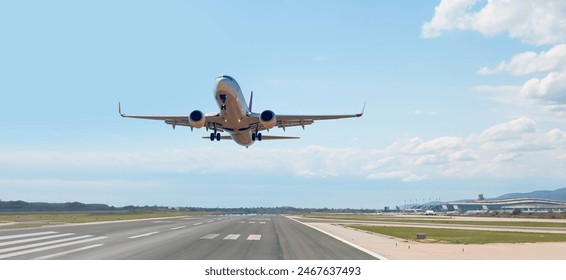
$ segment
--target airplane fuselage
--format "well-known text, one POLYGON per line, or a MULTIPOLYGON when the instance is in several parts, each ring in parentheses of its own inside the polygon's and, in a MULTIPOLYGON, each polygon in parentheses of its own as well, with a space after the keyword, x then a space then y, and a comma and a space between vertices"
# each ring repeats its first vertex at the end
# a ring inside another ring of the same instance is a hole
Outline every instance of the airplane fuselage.
POLYGON ((234 141, 239 144, 247 147, 254 143, 252 139, 252 134, 253 130, 251 124, 244 121, 246 116, 251 113, 249 109, 240 87, 236 81, 232 77, 223 75, 217 78, 214 92, 214 96, 220 110, 220 115, 224 122, 223 129, 229 133, 234 141))

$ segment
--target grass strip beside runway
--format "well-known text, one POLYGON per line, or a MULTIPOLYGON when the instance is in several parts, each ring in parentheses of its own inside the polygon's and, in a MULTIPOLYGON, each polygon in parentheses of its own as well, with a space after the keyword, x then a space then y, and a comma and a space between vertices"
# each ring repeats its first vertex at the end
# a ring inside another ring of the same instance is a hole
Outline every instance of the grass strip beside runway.
POLYGON ((395 237, 403 239, 416 241, 417 233, 426 233, 426 240, 423 242, 439 242, 457 244, 476 244, 499 243, 525 243, 548 242, 566 242, 566 234, 529 233, 515 232, 504 232, 492 231, 470 230, 448 229, 404 227, 369 226, 363 225, 347 225, 350 227, 366 231, 395 237))

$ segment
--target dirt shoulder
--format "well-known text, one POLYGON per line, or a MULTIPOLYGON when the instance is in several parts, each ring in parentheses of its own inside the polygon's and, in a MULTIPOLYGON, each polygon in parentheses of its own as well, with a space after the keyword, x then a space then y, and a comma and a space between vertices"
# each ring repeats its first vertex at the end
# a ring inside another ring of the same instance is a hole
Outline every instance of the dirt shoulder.
POLYGON ((323 223, 307 223, 311 226, 323 231, 341 238, 392 260, 566 260, 566 243, 545 243, 497 244, 473 244, 469 245, 424 243, 404 240, 354 229, 335 224, 323 223))

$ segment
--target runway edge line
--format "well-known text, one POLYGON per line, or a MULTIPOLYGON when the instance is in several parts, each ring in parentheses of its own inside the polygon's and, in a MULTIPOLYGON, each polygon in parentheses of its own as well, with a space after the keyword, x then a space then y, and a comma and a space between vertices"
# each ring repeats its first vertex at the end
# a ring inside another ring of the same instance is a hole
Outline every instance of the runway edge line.
POLYGON ((283 215, 285 217, 301 224, 311 228, 327 235, 344 243, 355 248, 381 260, 389 260, 389 259, 381 255, 369 250, 351 242, 327 232, 315 227, 297 220, 291 217, 283 215))

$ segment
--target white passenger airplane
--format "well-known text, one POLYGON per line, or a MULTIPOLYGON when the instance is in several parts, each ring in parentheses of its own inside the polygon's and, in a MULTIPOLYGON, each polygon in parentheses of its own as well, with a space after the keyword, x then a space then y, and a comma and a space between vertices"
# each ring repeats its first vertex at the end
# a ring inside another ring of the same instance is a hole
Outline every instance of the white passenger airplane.
POLYGON ((161 120, 172 126, 174 130, 176 126, 187 126, 191 128, 200 128, 204 127, 208 130, 213 130, 209 137, 202 137, 211 141, 225 139, 231 139, 240 145, 248 147, 256 141, 280 139, 297 139, 300 137, 295 137, 262 135, 261 131, 270 129, 276 126, 285 130, 286 127, 301 126, 310 125, 316 120, 325 120, 358 117, 362 116, 366 105, 359 114, 341 115, 276 115, 272 110, 266 110, 259 114, 252 112, 253 92, 251 94, 249 106, 246 103, 240 87, 233 77, 222 75, 216 78, 216 84, 214 92, 214 96, 221 112, 204 115, 200 110, 194 110, 187 116, 136 116, 123 114, 119 102, 119 114, 125 118, 134 118, 156 120, 161 120), (230 136, 221 136, 220 132, 225 132, 229 132, 230 136))

